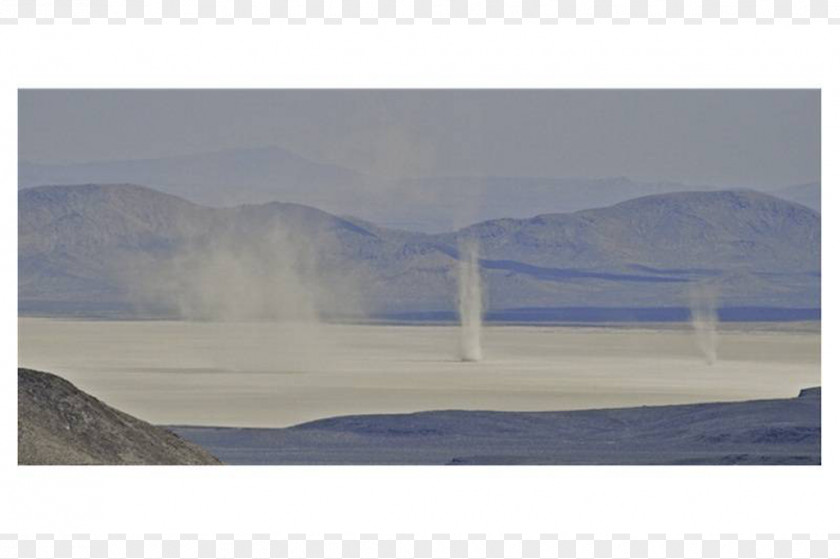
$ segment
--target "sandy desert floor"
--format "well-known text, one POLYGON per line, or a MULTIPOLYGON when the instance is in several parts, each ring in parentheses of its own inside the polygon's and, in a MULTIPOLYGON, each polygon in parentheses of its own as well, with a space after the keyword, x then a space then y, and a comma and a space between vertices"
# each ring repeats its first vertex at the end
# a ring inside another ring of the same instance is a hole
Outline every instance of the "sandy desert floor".
POLYGON ((523 411, 565 410, 795 397, 801 388, 820 385, 820 335, 814 327, 761 327, 757 325, 727 325, 718 334, 718 361, 708 365, 689 326, 660 328, 644 325, 618 328, 510 326, 490 326, 483 329, 484 361, 464 364, 457 359, 458 328, 451 326, 344 325, 237 323, 75 321, 23 318, 19 319, 19 365, 57 373, 116 408, 156 424, 281 427, 330 416, 452 409, 523 411))

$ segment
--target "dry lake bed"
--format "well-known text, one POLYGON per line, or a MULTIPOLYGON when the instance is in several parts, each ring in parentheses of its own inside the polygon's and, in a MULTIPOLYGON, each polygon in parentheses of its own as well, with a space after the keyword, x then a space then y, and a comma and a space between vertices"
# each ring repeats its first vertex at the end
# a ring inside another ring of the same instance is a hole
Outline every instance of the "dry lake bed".
POLYGON ((282 427, 337 415, 395 413, 446 409, 519 411, 567 410, 795 397, 802 388, 820 385, 820 338, 818 325, 726 324, 717 335, 717 362, 708 365, 689 325, 600 327, 546 326, 487 326, 483 331, 484 361, 464 364, 457 359, 458 327, 446 326, 232 323, 157 321, 78 321, 21 317, 19 321, 19 365, 56 373, 112 406, 155 424, 257 427, 282 427))

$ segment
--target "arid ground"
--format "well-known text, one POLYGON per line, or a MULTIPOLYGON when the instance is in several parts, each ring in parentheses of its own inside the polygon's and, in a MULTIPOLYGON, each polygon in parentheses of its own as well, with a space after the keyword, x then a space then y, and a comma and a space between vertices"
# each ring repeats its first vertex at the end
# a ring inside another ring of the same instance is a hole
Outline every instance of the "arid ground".
POLYGON ((725 325, 717 335, 718 359, 712 366, 705 361, 689 326, 575 327, 491 326, 483 329, 484 360, 478 364, 457 361, 457 328, 448 326, 351 325, 129 321, 77 321, 23 318, 19 320, 20 366, 55 372, 115 407, 154 424, 256 427, 282 427, 338 415, 398 413, 443 409, 517 411, 552 411, 795 397, 802 388, 820 385, 820 338, 818 328, 806 325, 725 325))

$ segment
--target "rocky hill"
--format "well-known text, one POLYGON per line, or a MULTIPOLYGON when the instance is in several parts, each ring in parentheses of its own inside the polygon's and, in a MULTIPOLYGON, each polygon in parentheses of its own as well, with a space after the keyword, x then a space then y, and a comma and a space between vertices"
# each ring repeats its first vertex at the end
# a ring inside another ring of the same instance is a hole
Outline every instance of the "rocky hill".
POLYGON ((787 200, 801 204, 817 211, 821 211, 821 184, 817 182, 789 186, 772 192, 773 195, 781 198, 787 200))
POLYGON ((820 216, 809 209, 771 196, 752 191, 721 191, 717 192, 682 192, 642 197, 608 207, 565 214, 545 214, 533 218, 496 220, 477 224, 460 232, 480 239, 485 258, 517 260, 535 265, 586 268, 629 266, 669 269, 730 269, 738 267, 754 270, 794 272, 819 268, 819 252, 820 216))
POLYGON ((167 430, 147 423, 117 410, 80 390, 66 380, 52 374, 25 369, 18 369, 18 463, 29 465, 124 464, 147 465, 191 465, 220 464, 217 459, 204 450, 167 430))

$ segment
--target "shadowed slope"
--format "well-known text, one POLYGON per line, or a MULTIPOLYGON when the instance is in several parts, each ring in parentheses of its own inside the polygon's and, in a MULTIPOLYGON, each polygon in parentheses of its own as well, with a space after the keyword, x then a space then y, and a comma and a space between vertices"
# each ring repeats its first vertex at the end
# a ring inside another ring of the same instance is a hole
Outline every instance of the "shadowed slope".
POLYGON ((217 459, 202 449, 166 430, 152 425, 112 408, 77 388, 69 382, 55 375, 26 369, 18 369, 18 463, 48 465, 106 464, 191 465, 220 464, 217 459))
POLYGON ((284 429, 251 429, 184 427, 172 428, 180 435, 213 451, 230 464, 555 464, 559 465, 756 464, 780 465, 821 464, 820 388, 803 390, 797 398, 754 401, 555 412, 513 412, 452 410, 402 414, 342 416, 315 421, 284 429))

